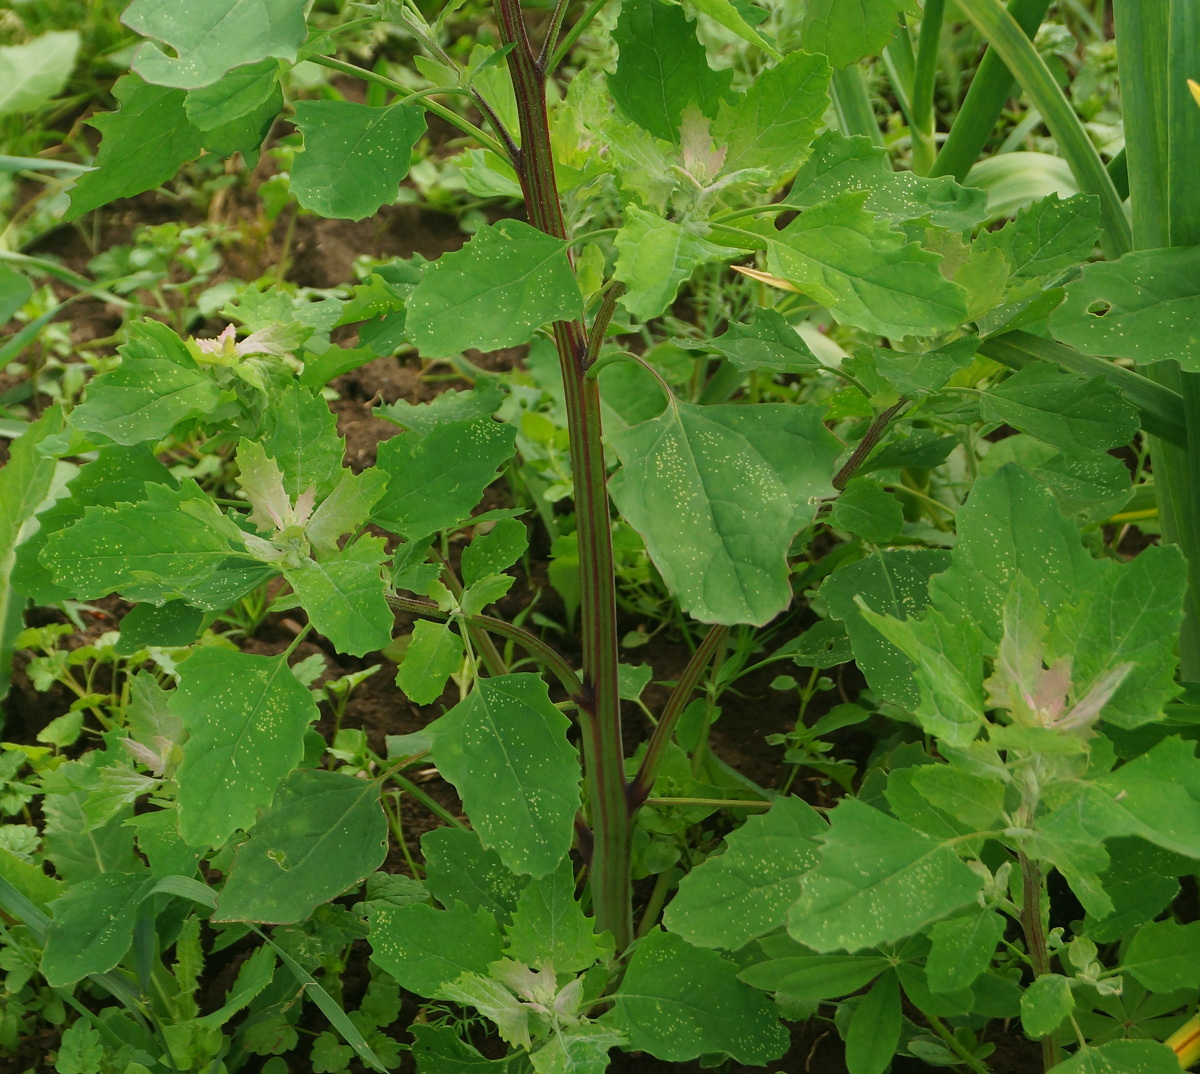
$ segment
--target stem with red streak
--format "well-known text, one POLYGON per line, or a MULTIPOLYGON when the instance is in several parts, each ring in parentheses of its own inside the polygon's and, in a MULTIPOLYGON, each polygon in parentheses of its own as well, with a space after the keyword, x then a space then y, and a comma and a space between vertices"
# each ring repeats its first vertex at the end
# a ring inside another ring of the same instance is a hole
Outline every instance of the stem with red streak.
MULTIPOLYGON (((598 929, 611 931, 620 950, 633 940, 631 893, 632 809, 625 775, 617 671, 618 662, 614 568, 597 381, 586 377, 587 332, 582 320, 556 322, 553 327, 563 375, 574 483, 580 566, 584 696, 580 699, 579 714, 593 837, 590 870, 593 908, 598 929)), ((546 70, 530 44, 519 0, 496 0, 497 20, 503 44, 515 43, 507 57, 517 99, 521 145, 514 162, 522 188, 530 223, 550 236, 567 238, 553 168, 545 90, 546 70)))

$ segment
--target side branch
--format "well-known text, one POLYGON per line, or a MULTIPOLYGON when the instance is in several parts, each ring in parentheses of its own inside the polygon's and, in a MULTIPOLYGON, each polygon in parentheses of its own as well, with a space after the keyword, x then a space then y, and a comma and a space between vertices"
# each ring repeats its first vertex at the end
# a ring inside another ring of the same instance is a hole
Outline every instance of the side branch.
POLYGON ((645 802, 653 786, 660 764, 680 718, 705 669, 725 639, 728 628, 719 624, 711 629, 685 668, 672 693, 651 738, 636 777, 629 789, 631 809, 637 809, 645 802))
POLYGON ((899 401, 875 418, 843 467, 837 472, 832 480, 833 487, 839 492, 843 491, 846 485, 866 460, 871 451, 876 447, 892 421, 908 404, 907 397, 902 397, 899 401))
MULTIPOLYGON (((585 696, 584 687, 575 672, 560 654, 532 633, 498 618, 485 615, 461 616, 467 624, 514 641, 523 647, 559 679, 573 701, 577 702, 585 696)), ((441 610, 432 601, 389 595, 385 598, 393 608, 416 614, 444 619, 452 618, 450 614, 441 610)))
POLYGON ((604 292, 602 302, 587 337, 587 345, 582 364, 585 371, 595 362, 603 345, 608 326, 615 311, 617 302, 627 289, 625 284, 614 280, 604 292))

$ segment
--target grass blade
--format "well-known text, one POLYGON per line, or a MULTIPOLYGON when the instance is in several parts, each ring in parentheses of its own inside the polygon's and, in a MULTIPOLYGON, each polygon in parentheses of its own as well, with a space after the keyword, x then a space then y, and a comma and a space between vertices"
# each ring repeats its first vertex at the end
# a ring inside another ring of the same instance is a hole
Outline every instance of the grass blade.
POLYGON ((1145 431, 1183 450, 1188 443, 1185 402, 1181 393, 1136 372, 1101 358, 1085 354, 1071 347, 1018 330, 991 337, 981 344, 980 353, 1016 371, 1035 361, 1053 362, 1072 372, 1091 377, 1103 376, 1127 398, 1140 412, 1142 426, 1145 431))
MULTIPOLYGON (((963 181, 983 150, 1015 85, 1015 79, 994 48, 989 47, 982 59, 958 114, 930 172, 932 176, 953 175, 959 183, 963 181)), ((1049 5, 1049 0, 1010 0, 1008 10, 1027 37, 1032 37, 1038 29, 1049 5)))
POLYGON ((996 0, 959 0, 960 8, 986 38, 1017 79, 1034 105, 1042 115, 1083 191, 1097 195, 1101 200, 1102 244, 1108 257, 1118 257, 1132 248, 1132 231, 1122 203, 1098 153, 1078 117, 1043 60, 1011 14, 996 0))
POLYGON ((912 92, 913 171, 923 175, 929 173, 935 158, 933 95, 945 4, 945 0, 926 0, 920 26, 912 92))
POLYGON ((831 95, 842 131, 847 135, 866 135, 877 146, 883 146, 883 139, 868 90, 860 68, 856 64, 833 71, 830 89, 831 95))

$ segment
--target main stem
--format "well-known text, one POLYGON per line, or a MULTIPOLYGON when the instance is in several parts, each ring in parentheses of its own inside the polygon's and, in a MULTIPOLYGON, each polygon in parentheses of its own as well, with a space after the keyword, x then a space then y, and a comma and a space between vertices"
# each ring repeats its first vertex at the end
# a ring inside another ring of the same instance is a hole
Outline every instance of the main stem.
MULTIPOLYGON (((1028 952, 1036 979, 1051 972, 1050 956, 1042 914, 1045 878, 1038 864, 1030 860, 1024 852, 1019 852, 1019 861, 1022 877, 1023 902, 1021 916, 1021 925, 1025 935, 1028 952)), ((1043 1065, 1045 1072, 1050 1070, 1061 1061, 1061 1051, 1056 1032, 1052 1032, 1042 1038, 1043 1065)))
MULTIPOLYGON (((631 864, 632 810, 625 774, 617 672, 618 662, 614 568, 597 381, 585 377, 589 338, 582 320, 555 322, 554 331, 563 377, 574 483, 580 571, 584 694, 579 707, 592 828, 590 871, 593 909, 598 929, 611 931, 620 951, 632 941, 631 864)), ((518 106, 521 144, 515 163, 531 224, 550 235, 567 238, 553 168, 545 90, 546 68, 539 63, 529 41, 519 0, 496 0, 497 20, 503 44, 514 44, 507 57, 518 106)))

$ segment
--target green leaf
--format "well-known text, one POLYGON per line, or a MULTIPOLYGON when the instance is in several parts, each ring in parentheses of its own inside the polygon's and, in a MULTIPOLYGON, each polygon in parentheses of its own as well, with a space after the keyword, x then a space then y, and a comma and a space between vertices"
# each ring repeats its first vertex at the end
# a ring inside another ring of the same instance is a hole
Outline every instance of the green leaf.
POLYGON ((837 998, 858 991, 891 965, 889 960, 882 956, 830 955, 802 955, 804 956, 776 958, 747 967, 739 973, 740 979, 758 988, 803 1000, 820 1000, 837 998))
POLYGON ((646 321, 661 314, 673 303, 680 287, 698 266, 707 262, 735 257, 740 251, 719 246, 707 240, 708 226, 700 222, 680 224, 647 212, 633 204, 625 208, 625 221, 614 240, 618 253, 614 276, 630 288, 621 299, 621 304, 635 316, 646 321))
POLYGON ((427 267, 407 302, 407 328, 412 341, 426 357, 448 357, 471 347, 487 350, 526 343, 538 328, 551 321, 576 319, 582 315, 582 298, 567 255, 567 244, 520 221, 506 220, 480 228, 460 251, 445 254, 427 267))
POLYGON ((479 680, 470 695, 426 729, 433 734, 432 756, 442 776, 456 787, 483 845, 494 848, 507 868, 520 875, 544 876, 556 867, 571 845, 579 799, 580 769, 578 755, 565 736, 570 721, 550 702, 545 682, 536 674, 514 674, 479 680))
POLYGON ((81 519, 51 535, 41 556, 57 584, 79 599, 96 599, 116 591, 130 601, 146 600, 159 605, 178 598, 206 610, 223 610, 240 596, 270 576, 270 570, 254 560, 235 544, 241 536, 235 525, 223 516, 204 492, 189 478, 177 490, 161 484, 147 484, 142 502, 84 509, 81 519))
POLYGON ((714 142, 726 150, 724 171, 729 173, 748 168, 763 168, 771 179, 781 178, 799 165, 829 105, 828 88, 831 70, 823 57, 797 52, 786 57, 780 64, 760 72, 734 104, 722 100, 712 129, 714 142))
POLYGON ((130 655, 145 647, 152 646, 174 647, 190 645, 198 636, 204 621, 204 613, 182 601, 171 601, 159 607, 149 604, 138 604, 120 620, 121 637, 117 647, 118 655, 130 655))
POLYGON ((725 1055, 747 1065, 761 1065, 784 1054, 789 1040, 768 997, 737 980, 738 967, 712 951, 695 948, 679 937, 656 928, 638 941, 622 982, 614 996, 614 1009, 602 1020, 627 1036, 629 1051, 644 1051, 663 1060, 680 1062, 706 1055, 725 1055))
POLYGON ((996 947, 1005 932, 1005 919, 995 911, 983 910, 965 916, 937 922, 930 931, 931 946, 926 963, 926 973, 929 987, 933 992, 948 993, 969 987, 989 966, 996 947))
POLYGON ((485 608, 502 598, 509 590, 515 581, 513 576, 506 574, 494 574, 481 579, 463 593, 461 601, 463 615, 472 616, 481 614, 485 608))
POLYGON ((603 1074, 608 1070, 610 1049, 625 1042, 622 1036, 606 1027, 585 1022, 556 1032, 545 1045, 530 1055, 530 1060, 536 1074, 603 1074))
POLYGON ((303 0, 198 0, 184 8, 157 0, 133 0, 122 16, 121 22, 152 41, 145 42, 134 56, 133 69, 150 83, 192 89, 213 84, 228 70, 271 56, 293 62, 306 37, 303 0), (168 46, 176 55, 170 56, 153 42, 168 46))
POLYGON ((396 675, 395 683, 411 701, 418 705, 429 705, 440 697, 450 676, 462 671, 464 648, 461 636, 452 629, 450 624, 419 619, 414 625, 407 649, 396 675))
POLYGON ((473 910, 483 909, 500 921, 505 921, 516 908, 519 894, 526 881, 507 870, 496 853, 483 847, 476 832, 444 826, 430 831, 421 837, 421 847, 426 866, 426 884, 431 894, 448 909, 460 901, 473 910))
POLYGON ((881 189, 893 180, 894 174, 889 166, 885 151, 863 135, 848 136, 836 130, 826 130, 817 138, 795 176, 786 202, 808 208, 849 190, 872 191, 881 189))
POLYGON ((773 654, 773 658, 790 657, 797 666, 824 670, 850 661, 853 657, 850 641, 843 625, 832 619, 824 619, 817 622, 773 654))
POLYGON ((1021 1021, 1026 1034, 1033 1039, 1039 1039, 1050 1033, 1065 1021, 1075 1007, 1070 980, 1062 975, 1050 973, 1040 976, 1026 989, 1021 998, 1021 1021))
POLYGON ((913 0, 871 0, 865 3, 860 0, 810 0, 806 10, 801 36, 807 50, 827 54, 833 67, 842 68, 867 56, 879 54, 897 30, 897 15, 920 15, 920 10, 913 0))
POLYGON ((54 458, 43 457, 37 449, 48 437, 58 436, 62 429, 62 410, 55 406, 48 409, 11 443, 6 464, 0 471, 0 700, 5 700, 12 677, 12 661, 18 635, 24 626, 25 588, 19 584, 15 570, 19 550, 36 554, 28 539, 18 545, 23 529, 50 491, 58 465, 54 458))
POLYGON ((799 798, 779 798, 767 813, 749 818, 743 826, 727 837, 725 853, 709 858, 682 878, 677 895, 668 906, 664 920, 668 929, 685 937, 692 945, 737 950, 755 938, 784 925, 788 907, 799 897, 799 878, 818 862, 818 846, 813 840, 826 830, 825 822, 799 798))
POLYGON ((805 373, 821 368, 822 364, 795 329, 774 309, 760 307, 755 310, 755 319, 751 324, 732 322, 722 335, 706 343, 706 347, 724 356, 737 370, 747 372, 758 369, 781 373, 805 373))
POLYGON ((283 657, 263 657, 217 648, 201 648, 179 665, 180 685, 171 698, 170 709, 189 733, 177 779, 179 785, 178 814, 180 836, 191 845, 221 847, 237 829, 251 830, 258 812, 270 805, 278 785, 301 760, 303 734, 319 714, 311 693, 295 678, 283 657))
POLYGON ((999 249, 1011 267, 1010 283, 1049 279, 1054 280, 1088 262, 1100 234, 1100 214, 1099 199, 1091 195, 1077 194, 1062 200, 1055 194, 1038 200, 1022 210, 1000 230, 983 232, 972 246, 982 250, 999 249))
POLYGON ((636 198, 646 209, 665 214, 670 196, 677 183, 677 175, 671 170, 676 158, 670 142, 662 140, 614 115, 607 118, 601 127, 614 163, 615 177, 626 199, 636 198))
POLYGON ((336 555, 338 551, 338 539, 343 535, 354 532, 370 518, 373 507, 384 494, 388 479, 385 473, 373 467, 356 474, 343 469, 341 479, 327 498, 318 505, 304 530, 318 556, 325 554, 336 555))
POLYGON ((463 585, 469 587, 488 576, 505 570, 516 562, 525 552, 528 546, 526 525, 517 519, 499 519, 488 533, 476 535, 462 553, 461 568, 463 585))
POLYGON ((833 504, 830 520, 835 527, 875 543, 882 543, 899 534, 904 522, 903 507, 898 499, 876 482, 868 478, 853 478, 833 504))
POLYGON ((223 158, 231 157, 235 153, 242 153, 247 168, 253 169, 258 162, 260 149, 285 103, 282 89, 276 82, 271 89, 270 95, 251 112, 237 117, 211 130, 204 132, 204 149, 223 158))
POLYGON ((896 941, 972 902, 982 885, 982 878, 966 866, 950 847, 855 799, 846 798, 830 813, 831 829, 824 837, 820 865, 806 876, 800 898, 789 913, 788 931, 794 938, 821 953, 843 950, 851 953, 883 943, 896 941))
POLYGON ((985 421, 1003 422, 1056 447, 1068 456, 1084 458, 1128 444, 1140 427, 1138 412, 1116 388, 1100 377, 1091 379, 1066 372, 1047 362, 1033 362, 981 396, 981 411, 985 421))
POLYGON ((933 764, 913 767, 909 778, 912 785, 924 799, 936 808, 950 814, 972 830, 985 830, 1001 821, 1004 815, 1005 785, 998 780, 977 774, 955 764, 933 764))
POLYGON ((1088 354, 1132 359, 1140 364, 1176 360, 1184 371, 1200 373, 1200 268, 1200 246, 1131 252, 1115 261, 1084 265, 1079 279, 1066 287, 1066 299, 1050 317, 1050 329, 1055 338, 1088 354))
POLYGON ((729 0, 692 0, 692 6, 749 43, 754 45, 778 60, 780 56, 772 46, 745 18, 742 10, 729 0))
POLYGON ((1062 515, 1049 490, 1027 472, 1009 464, 991 476, 977 480, 957 520, 958 535, 951 568, 929 582, 930 600, 954 623, 973 623, 993 645, 998 645, 1003 631, 1002 608, 1018 573, 1034 583, 1044 607, 1056 610, 1071 602, 1106 569, 1083 548, 1076 526, 1062 515))
POLYGON ((45 949, 41 961, 41 971, 52 988, 66 987, 93 973, 103 973, 113 968, 124 956, 131 942, 138 907, 155 884, 147 870, 132 873, 110 872, 73 885, 49 906, 53 919, 47 928, 45 949))
POLYGON ((0 47, 0 115, 19 113, 33 113, 62 92, 71 74, 80 42, 80 34, 75 30, 44 33, 24 43, 0 47))
POLYGON ((238 484, 252 508, 248 518, 261 533, 270 533, 290 527, 297 512, 283 485, 282 472, 274 459, 268 457, 259 443, 242 438, 237 445, 238 484))
POLYGON ((994 444, 980 464, 979 476, 989 476, 1008 462, 1014 462, 1028 470, 1052 490, 1063 513, 1084 524, 1107 519, 1127 504, 1133 492, 1130 472, 1123 462, 1110 454, 1094 454, 1087 458, 1068 458, 1042 442, 1024 434, 1016 434, 994 444))
POLYGON ((875 983, 854 1009, 847 1026, 845 1038, 845 1058, 848 1074, 880 1074, 888 1068, 899 1042, 903 1019, 899 981, 894 972, 885 972, 875 983))
MULTIPOLYGON (((94 460, 83 466, 67 485, 69 493, 38 515, 39 528, 19 544, 12 576, 13 587, 20 593, 40 603, 49 603, 71 597, 71 592, 54 583, 50 570, 39 558, 50 536, 82 518, 87 507, 136 502, 144 498, 146 482, 174 486, 175 482, 169 472, 155 457, 149 444, 131 448, 109 445, 99 448, 94 460)), ((13 470, 20 455, 19 451, 4 470, 13 470)), ((35 483, 27 487, 34 494, 39 485, 35 483)), ((51 466, 51 460, 47 459, 44 465, 51 466)))
POLYGON ((919 223, 963 232, 988 218, 987 197, 984 191, 959 185, 946 175, 933 178, 893 170, 884 149, 863 135, 847 136, 836 130, 823 132, 813 145, 811 153, 799 169, 786 200, 788 204, 809 207, 851 191, 867 191, 864 207, 880 220, 892 223, 919 223))
POLYGON ((71 204, 64 216, 64 221, 74 220, 84 213, 120 198, 129 197, 157 187, 175 176, 181 165, 197 157, 202 150, 203 134, 188 122, 184 108, 186 95, 183 91, 145 83, 135 75, 124 75, 114 84, 112 94, 121 105, 119 112, 99 114, 89 121, 103 135, 94 170, 80 176, 71 192, 71 204))
POLYGON ((272 982, 276 961, 271 947, 263 946, 258 948, 242 963, 234 983, 229 990, 221 1007, 197 1020, 200 1025, 206 1027, 219 1027, 225 1025, 231 1017, 246 1006, 272 982))
POLYGON ((1189 867, 1186 861, 1140 839, 1114 839, 1105 844, 1112 863, 1098 879, 1114 905, 1113 912, 1106 916, 1088 916, 1083 935, 1099 943, 1113 942, 1156 917, 1173 902, 1181 889, 1175 875, 1185 873, 1189 867))
MULTIPOLYGON (((902 223, 919 224, 961 232, 974 227, 989 218, 987 194, 978 188, 960 186, 950 176, 926 177, 903 171, 889 171, 887 181, 874 189, 865 202, 865 208, 878 218, 896 224, 902 223)), ((1003 266, 1003 258, 997 256, 996 261, 1003 266)), ((1001 275, 1007 279, 1007 270, 1001 275)), ((980 257, 986 264, 988 259, 980 257)))
POLYGON ((100 1032, 86 1019, 80 1018, 69 1026, 62 1034, 59 1048, 54 1063, 54 1068, 58 1074, 99 1074, 105 1051, 100 1032))
POLYGON ((311 488, 318 501, 328 496, 343 478, 342 464, 345 445, 337 433, 337 418, 319 392, 289 382, 283 391, 273 393, 264 417, 264 425, 259 441, 266 455, 276 461, 283 473, 284 488, 293 503, 311 488))
POLYGON ((852 191, 815 205, 767 240, 767 270, 787 280, 827 308, 843 323, 887 336, 934 335, 958 327, 967 317, 965 290, 945 278, 939 270, 940 257, 907 240, 903 233, 874 218, 863 206, 867 193, 852 191))
POLYGON ((932 469, 942 464, 960 442, 956 437, 944 436, 931 429, 912 429, 905 435, 895 435, 890 437, 870 455, 859 471, 860 475, 886 470, 902 468, 932 469))
POLYGON ((612 36, 620 52, 615 72, 607 77, 611 96, 626 116, 653 136, 679 145, 682 114, 688 103, 695 103, 703 114, 714 119, 721 99, 729 93, 732 71, 714 71, 708 64, 705 50, 680 7, 655 0, 632 0, 624 5, 612 36))
POLYGON ((89 382, 84 402, 72 411, 71 424, 94 439, 128 445, 161 439, 185 418, 207 414, 217 406, 221 393, 215 382, 197 366, 178 337, 165 325, 149 321, 129 325, 127 342, 118 349, 122 357, 121 365, 89 382))
POLYGON ((124 806, 108 821, 99 825, 92 823, 85 810, 88 793, 85 789, 65 794, 47 794, 43 800, 45 816, 44 839, 45 856, 54 864, 57 875, 70 886, 102 874, 131 872, 139 866, 133 851, 133 829, 126 825, 132 814, 132 807, 124 806))
POLYGON ((188 92, 185 103, 185 112, 192 125, 204 132, 213 131, 254 112, 273 97, 278 83, 279 63, 268 57, 258 62, 241 66, 229 71, 213 84, 188 92))
POLYGON ((884 699, 901 705, 910 710, 917 708, 920 695, 913 678, 916 665, 897 647, 881 638, 876 629, 866 621, 855 599, 860 598, 872 609, 896 618, 913 617, 927 606, 930 577, 946 569, 950 563, 949 553, 930 550, 876 551, 866 559, 838 568, 823 584, 821 592, 834 618, 843 622, 850 637, 857 663, 872 689, 884 699))
POLYGON ((295 155, 290 184, 300 205, 325 217, 359 220, 376 213, 381 206, 391 204, 397 197, 400 182, 408 172, 412 149, 426 130, 424 109, 397 103, 382 108, 343 100, 297 101, 294 123, 304 136, 304 151, 295 155))
POLYGON ((357 656, 387 647, 391 640, 394 616, 385 596, 386 587, 381 571, 385 554, 383 537, 363 536, 340 552, 317 561, 306 559, 296 568, 285 567, 283 572, 316 630, 327 638, 339 652, 357 656))
POLYGON ((862 616, 915 665, 913 677, 918 689, 919 703, 912 708, 922 727, 930 734, 943 738, 949 746, 965 747, 975 738, 983 722, 984 697, 984 669, 980 634, 962 624, 950 621, 935 609, 929 609, 922 620, 901 620, 875 614, 859 599, 862 616))
POLYGON ((502 939, 495 921, 485 910, 472 911, 461 902, 448 910, 438 910, 426 904, 414 903, 399 907, 382 906, 371 917, 369 941, 372 949, 371 960, 394 977, 401 986, 421 996, 435 996, 441 987, 467 972, 486 974, 489 964, 502 958, 502 939))
POLYGON ((1074 1056, 1052 1068, 1051 1074, 1177 1074, 1179 1064, 1177 1055, 1164 1044, 1150 1040, 1113 1040, 1095 1047, 1085 1046, 1074 1056))
POLYGON ((422 435, 429 434, 438 424, 484 418, 496 412, 504 398, 504 393, 497 384, 479 382, 473 389, 466 391, 449 390, 440 393, 427 403, 414 403, 401 399, 390 405, 375 407, 373 414, 422 435))
POLYGON ((1182 556, 1175 547, 1150 547, 1128 563, 1104 562, 1107 569, 1063 609, 1056 621, 1049 641, 1056 655, 1071 657, 1075 698, 1081 699, 1117 666, 1130 662, 1133 666, 1103 708, 1102 718, 1129 729, 1159 719, 1164 705, 1176 695, 1175 674, 1177 661, 1174 639, 1182 614, 1182 601, 1186 586, 1186 567, 1182 556))
MULTIPOLYGON (((0 265, 0 324, 6 324, 29 298, 33 291, 32 283, 27 276, 5 265, 0 265)), ((10 345, 6 343, 6 348, 10 345)))
POLYGON ((1077 798, 1071 799, 1039 821, 1037 829, 1076 835, 1094 842, 1112 837, 1137 836, 1167 850, 1193 858, 1200 858, 1200 761, 1194 756, 1195 744, 1171 736, 1110 774, 1087 785, 1077 798))
POLYGON ((505 1074, 510 1068, 509 1059, 487 1059, 471 1046, 461 1040, 453 1026, 414 1023, 409 1029, 414 1039, 411 1052, 415 1058, 419 1074, 496 1074, 505 1074))
POLYGON ((649 554, 684 611, 703 622, 764 624, 786 607, 791 597, 786 555, 794 535, 814 518, 815 499, 832 494, 832 471, 840 447, 824 427, 820 408, 777 405, 743 406, 699 406, 676 399, 659 417, 607 437, 624 467, 610 482, 610 492, 622 515, 644 537, 649 554), (676 520, 687 516, 690 525, 681 530, 676 520))
POLYGON ((873 392, 882 392, 886 388, 877 382, 881 380, 897 394, 913 396, 937 391, 974 360, 978 344, 977 339, 967 336, 954 341, 942 347, 922 353, 908 353, 892 349, 876 348, 862 349, 843 361, 843 367, 848 373, 864 381, 873 392))
POLYGON ((590 967, 611 952, 611 945, 606 945, 595 933, 593 920, 585 915, 575 897, 574 865, 569 859, 565 858, 552 873, 529 882, 519 896, 517 907, 507 931, 508 945, 507 957, 539 969, 550 964, 556 973, 576 973, 590 967))
POLYGON ((1164 993, 1200 987, 1200 921, 1184 925, 1168 919, 1143 925, 1130 942, 1121 961, 1120 969, 1134 977, 1137 981, 1152 992, 1164 993))
MULTIPOLYGON (((52 406, 11 443, 7 463, 0 471, 0 575, 5 578, 3 599, 6 604, 12 599, 8 583, 12 581, 12 573, 21 531, 49 493, 58 464, 54 458, 41 456, 37 448, 46 438, 58 435, 64 426, 61 407, 52 406)), ((6 658, 1 674, 7 676, 9 665, 6 658)))
POLYGON ((515 427, 483 418, 439 425, 423 437, 412 431, 392 438, 379 445, 377 467, 389 475, 387 490, 373 511, 373 520, 383 527, 412 541, 455 526, 477 505, 486 487, 496 478, 499 467, 514 453, 515 427))
POLYGON ((269 810, 257 821, 248 841, 238 848, 228 879, 220 895, 213 920, 288 923, 304 920, 317 905, 330 901, 381 866, 386 855, 388 828, 375 783, 343 774, 323 771, 295 771, 285 780, 269 810))
POLYGON ((440 986, 437 994, 439 998, 448 999, 463 1007, 472 1007, 495 1024, 501 1038, 508 1043, 527 1052, 531 1049, 530 1020, 533 1013, 529 1006, 523 1005, 503 983, 478 973, 464 973, 454 980, 440 986))

